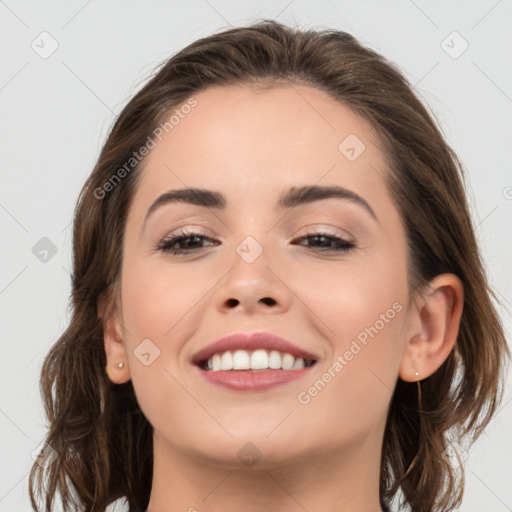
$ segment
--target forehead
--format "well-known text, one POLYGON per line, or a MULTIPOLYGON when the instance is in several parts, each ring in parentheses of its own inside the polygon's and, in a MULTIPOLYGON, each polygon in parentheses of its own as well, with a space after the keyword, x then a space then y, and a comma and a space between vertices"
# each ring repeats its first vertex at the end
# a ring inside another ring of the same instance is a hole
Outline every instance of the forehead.
POLYGON ((311 184, 338 185, 349 188, 371 200, 372 196, 386 193, 382 177, 385 167, 385 159, 378 145, 379 141, 371 125, 349 107, 335 100, 323 91, 309 87, 289 84, 267 89, 259 89, 242 85, 211 87, 193 96, 196 106, 181 110, 179 106, 170 113, 168 119, 174 114, 172 128, 159 140, 146 158, 140 171, 142 175, 133 202, 133 209, 145 209, 160 194, 169 189, 188 187, 198 187, 222 191, 232 205, 262 204, 275 198, 290 187, 311 184))

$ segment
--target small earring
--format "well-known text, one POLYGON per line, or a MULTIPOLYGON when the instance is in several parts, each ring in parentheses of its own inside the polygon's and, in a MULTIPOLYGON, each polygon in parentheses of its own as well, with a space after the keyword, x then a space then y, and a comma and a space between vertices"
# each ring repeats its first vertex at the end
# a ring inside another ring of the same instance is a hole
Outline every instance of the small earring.
POLYGON ((415 376, 418 377, 419 377, 419 371, 417 369, 415 364, 412 364, 412 366, 415 371, 415 376))
POLYGON ((114 366, 118 369, 122 369, 125 365, 125 363, 124 362, 120 362, 118 363, 114 366))

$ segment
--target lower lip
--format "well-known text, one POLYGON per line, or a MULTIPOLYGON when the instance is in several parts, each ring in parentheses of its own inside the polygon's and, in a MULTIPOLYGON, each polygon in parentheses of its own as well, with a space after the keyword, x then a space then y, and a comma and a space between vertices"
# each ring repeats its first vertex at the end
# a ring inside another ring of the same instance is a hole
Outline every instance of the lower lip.
POLYGON ((315 365, 309 367, 295 370, 275 370, 271 369, 263 371, 232 370, 226 371, 211 371, 203 370, 197 367, 196 368, 202 375, 205 379, 214 384, 238 391, 261 391, 296 380, 306 375, 315 365))

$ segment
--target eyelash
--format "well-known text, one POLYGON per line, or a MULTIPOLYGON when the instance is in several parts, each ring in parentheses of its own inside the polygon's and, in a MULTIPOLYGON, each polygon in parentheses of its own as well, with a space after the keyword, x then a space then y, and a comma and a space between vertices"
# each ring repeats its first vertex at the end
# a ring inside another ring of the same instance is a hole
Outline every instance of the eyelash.
MULTIPOLYGON (((177 234, 167 238, 165 238, 156 244, 155 249, 167 253, 171 253, 174 255, 188 253, 198 250, 196 249, 171 249, 172 246, 177 243, 194 237, 198 237, 204 240, 214 241, 211 238, 194 232, 186 232, 182 230, 177 234)), ((342 252, 348 252, 356 248, 356 244, 326 232, 319 232, 315 233, 309 233, 299 238, 300 241, 311 238, 324 237, 336 242, 340 247, 334 249, 330 248, 325 249, 319 248, 314 250, 321 252, 337 253, 342 252)), ((205 248, 203 246, 198 249, 205 248)))

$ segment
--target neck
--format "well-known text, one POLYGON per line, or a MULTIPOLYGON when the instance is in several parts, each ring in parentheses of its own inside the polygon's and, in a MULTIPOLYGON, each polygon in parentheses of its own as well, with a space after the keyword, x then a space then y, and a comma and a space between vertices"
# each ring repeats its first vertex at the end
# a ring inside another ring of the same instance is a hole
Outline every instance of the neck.
POLYGON ((216 463, 201 456, 185 452, 178 447, 167 442, 155 433, 154 444, 154 464, 152 490, 147 512, 173 512, 177 511, 200 512, 238 512, 250 506, 250 510, 264 512, 271 510, 282 512, 291 512, 321 510, 325 512, 380 512, 379 491, 381 433, 374 430, 364 441, 349 449, 326 449, 321 453, 303 454, 282 464, 274 463, 265 465, 263 459, 250 468, 240 468, 240 461, 216 463))

